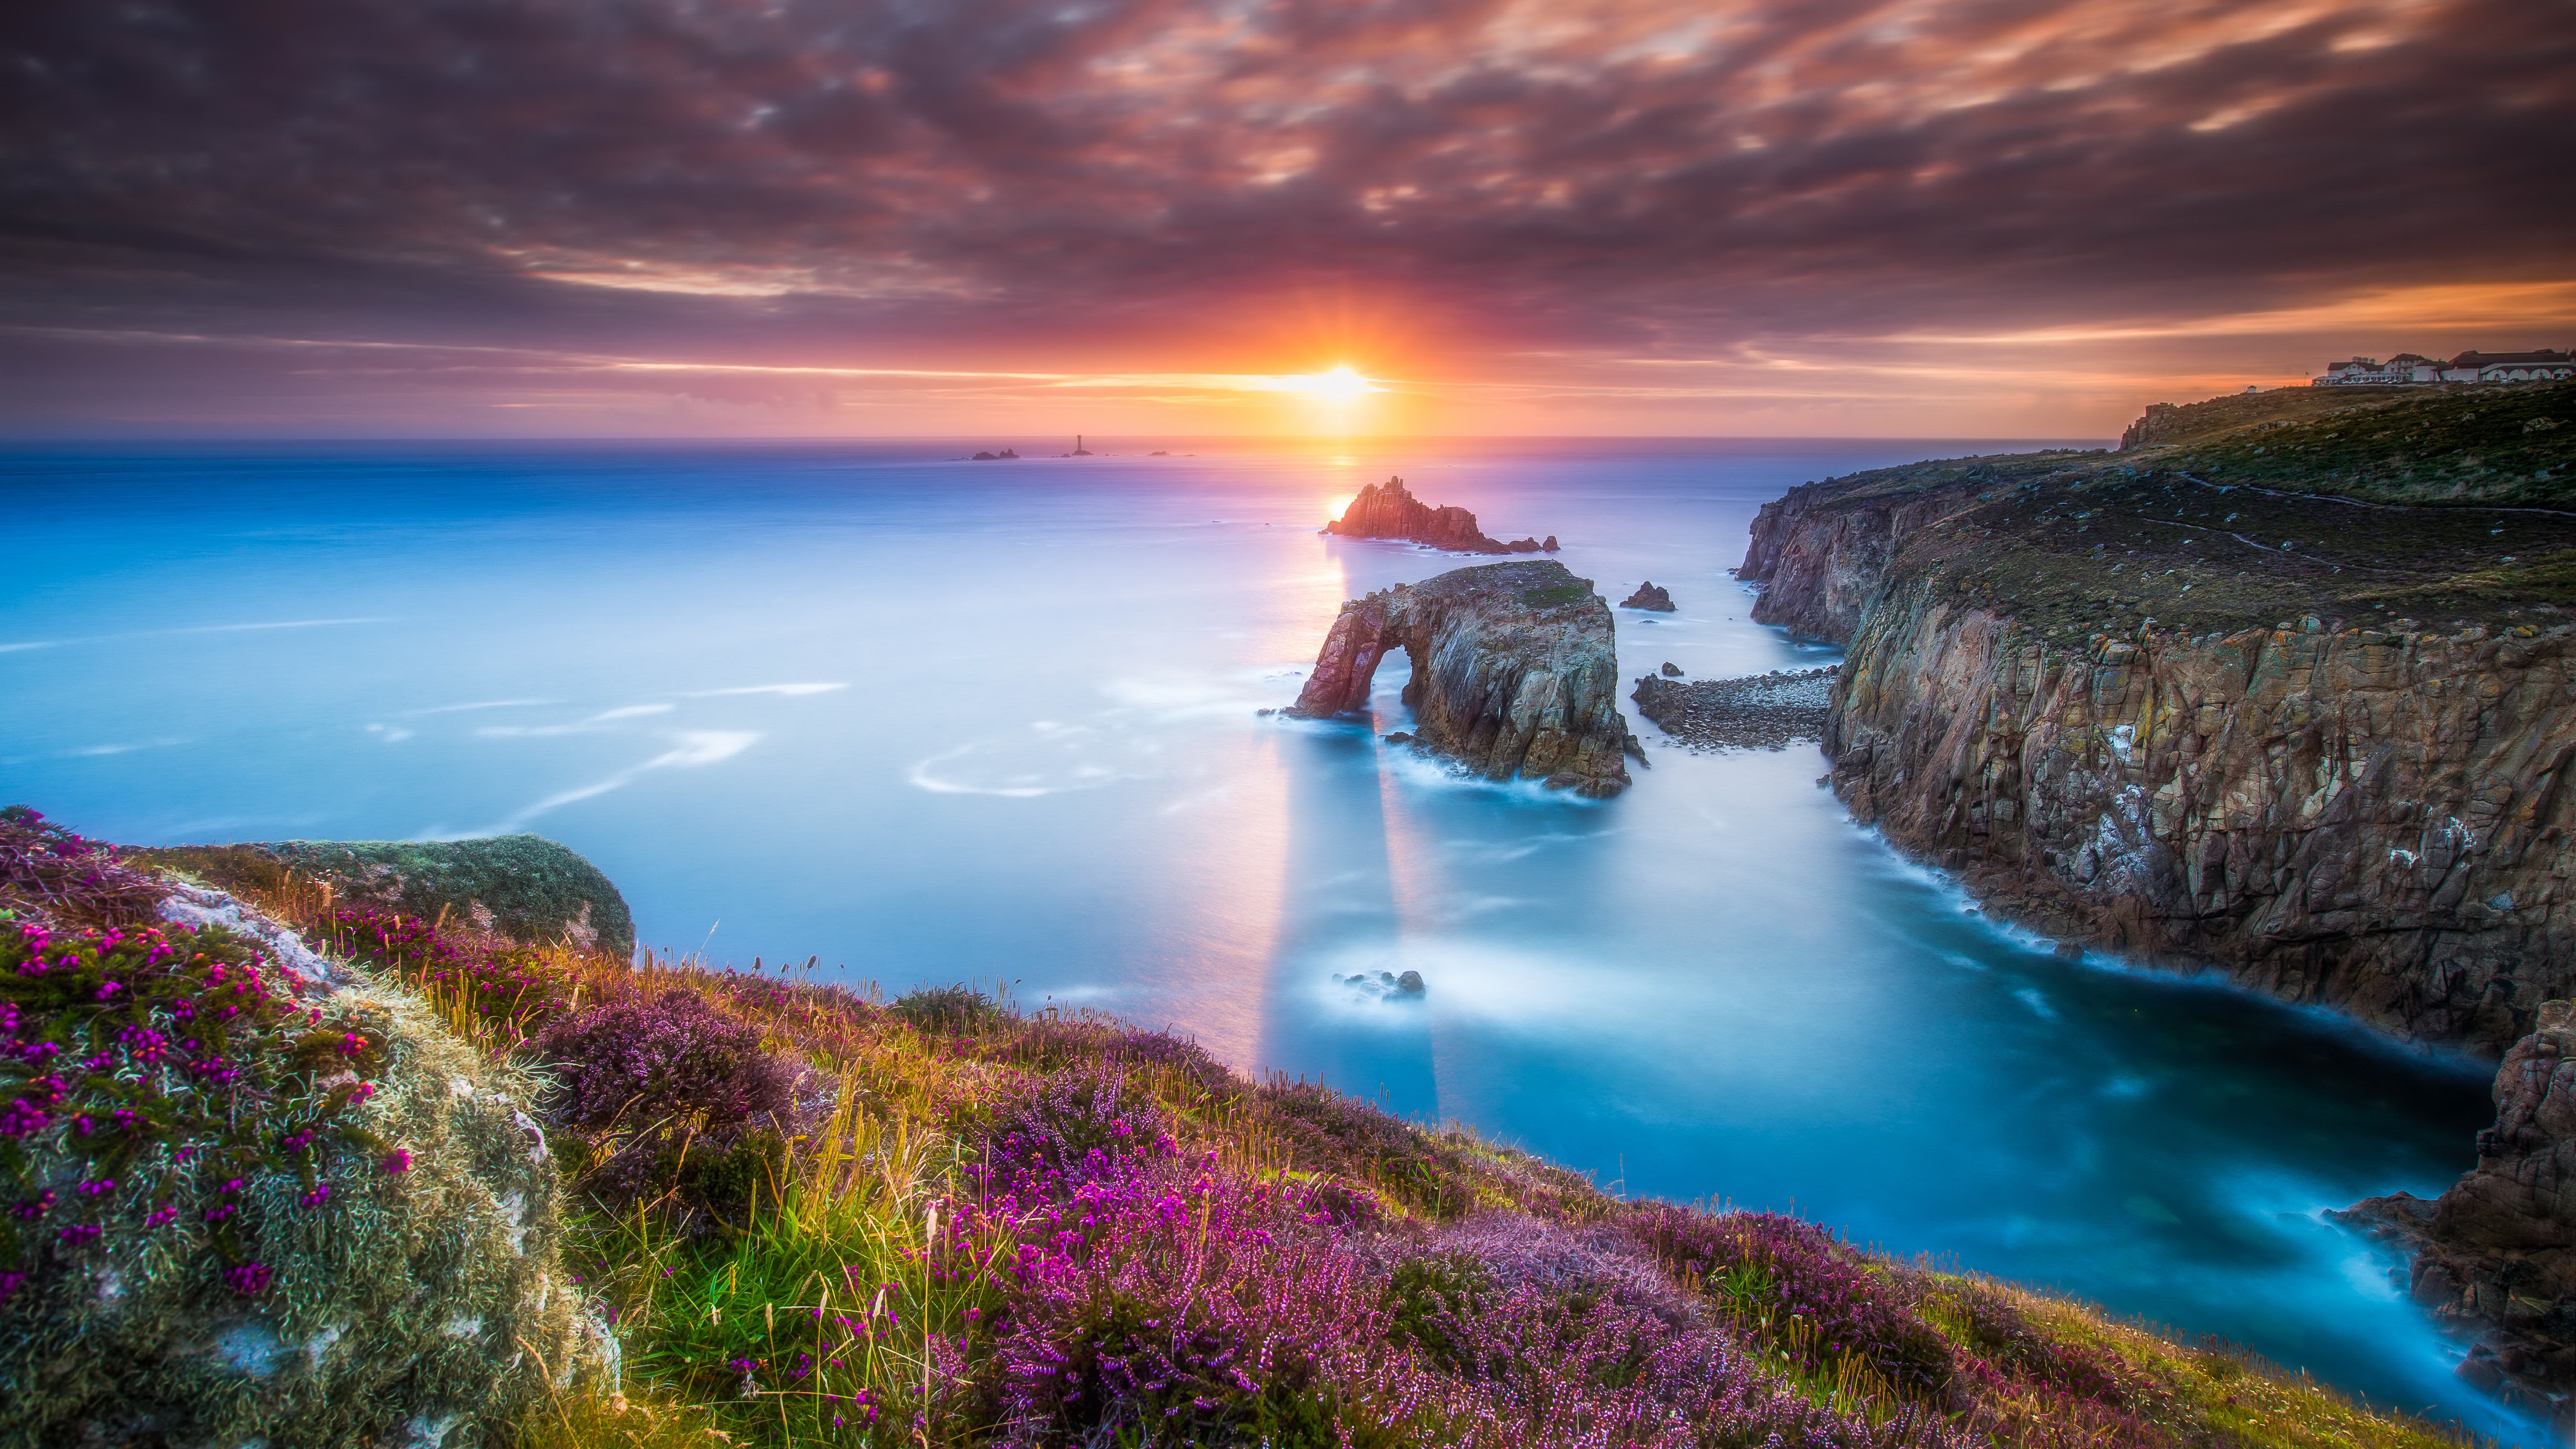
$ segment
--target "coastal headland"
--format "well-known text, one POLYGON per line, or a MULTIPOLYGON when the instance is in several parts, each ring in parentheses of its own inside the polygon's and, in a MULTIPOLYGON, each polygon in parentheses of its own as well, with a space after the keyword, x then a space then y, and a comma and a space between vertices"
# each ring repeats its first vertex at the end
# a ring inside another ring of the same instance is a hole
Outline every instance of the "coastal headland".
POLYGON ((1282 713, 1301 718, 1327 718, 1365 709, 1377 666, 1390 651, 1404 650, 1413 668, 1402 699, 1416 714, 1415 736, 1422 746, 1493 780, 1528 777, 1593 798, 1614 795, 1631 783, 1623 757, 1637 747, 1615 700, 1618 677, 1613 620, 1607 602, 1561 564, 1551 560, 1485 565, 1451 571, 1417 585, 1399 585, 1342 605, 1296 703, 1282 713))
POLYGON ((2242 983, 2288 1000, 2340 1009, 2402 1039, 2461 1045, 2493 1056, 2530 1029, 2539 1003, 2576 987, 2576 904, 2565 883, 2576 800, 2560 783, 2576 747, 2576 428, 2576 386, 2414 389, 2321 410, 2315 392, 2284 393, 2283 416, 2263 416, 2260 396, 2151 416, 2140 447, 1932 461, 1805 485, 1761 510, 1739 577, 1762 588, 1753 617, 1848 648, 1826 731, 1836 793, 1898 846, 1952 870, 1999 913, 2050 933, 2141 955, 2220 964, 2242 983))
POLYGON ((1762 589, 1753 617, 1847 647, 1824 722, 1834 790, 1895 845, 1950 870, 1997 914, 2057 936, 2191 969, 2214 964, 2253 990, 2346 1013, 2391 1036, 2503 1058, 2475 1168, 2435 1202, 2395 1193, 2342 1215, 2407 1252, 2406 1290, 2439 1320, 2478 1339, 2460 1375, 2569 1433, 2576 1419, 2576 1147, 2576 1067, 2565 1062, 2576 968, 2576 795, 2564 787, 2576 743, 2576 392, 2573 385, 2284 391, 2148 410, 2115 453, 2062 451, 1921 463, 1807 485, 1761 510, 1739 577, 1762 589))

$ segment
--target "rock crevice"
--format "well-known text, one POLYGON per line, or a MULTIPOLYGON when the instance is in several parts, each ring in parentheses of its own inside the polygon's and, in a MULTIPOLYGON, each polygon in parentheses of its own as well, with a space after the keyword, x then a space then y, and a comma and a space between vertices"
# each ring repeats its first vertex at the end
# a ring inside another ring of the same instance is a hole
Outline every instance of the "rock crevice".
POLYGON ((1400 585, 1343 604, 1296 704, 1283 713, 1320 719, 1365 709, 1377 666, 1388 653, 1403 649, 1414 671, 1402 698, 1416 713, 1415 741, 1491 779, 1532 778, 1594 798, 1614 795, 1630 783, 1623 756, 1637 747, 1616 702, 1618 676, 1611 611, 1590 584, 1551 560, 1461 568, 1414 586, 1400 585))

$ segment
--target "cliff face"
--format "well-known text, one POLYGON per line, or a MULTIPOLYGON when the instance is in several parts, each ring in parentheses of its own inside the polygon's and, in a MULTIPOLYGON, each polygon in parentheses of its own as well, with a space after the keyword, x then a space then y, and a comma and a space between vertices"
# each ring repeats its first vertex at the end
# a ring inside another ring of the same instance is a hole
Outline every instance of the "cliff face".
POLYGON ((1473 512, 1460 507, 1425 505, 1406 490, 1401 477, 1392 477, 1383 484, 1365 485, 1339 519, 1327 522, 1325 533, 1348 537, 1411 540, 1447 550, 1495 554, 1553 552, 1557 546, 1553 535, 1543 542, 1531 538, 1507 544, 1483 535, 1473 512))
MULTIPOLYGON (((1946 865, 2008 914, 2052 933, 2144 954, 2212 962, 2280 998, 2340 1008, 2398 1036, 2498 1052, 2529 1028, 2538 1002, 2576 987, 2574 792, 2560 788, 2576 743, 2576 518, 2526 509, 2388 506, 2277 489, 2224 483, 2176 466, 2177 449, 2150 445, 2138 456, 2066 451, 1910 465, 1802 487, 1762 511, 1740 576, 1764 587, 1754 617, 1849 647, 1826 731, 1838 794, 1897 845, 1946 865)), ((2376 456, 2555 404, 2553 389, 2467 391, 2341 408, 2308 420, 2201 418, 2188 446, 2212 457, 2268 458, 2266 442, 2309 428, 2379 428, 2376 456)), ((2549 494, 2565 449, 2538 427, 2524 495, 2549 494)), ((2321 485, 2365 475, 2349 454, 2319 452, 2321 485)))
POLYGON ((1617 673, 1613 624, 1608 604, 1559 563, 1533 561, 1459 569, 1414 586, 1401 585, 1344 604, 1290 715, 1320 719, 1365 708, 1376 667, 1387 653, 1402 648, 1414 671, 1402 698, 1415 712, 1419 742, 1495 780, 1526 776, 1591 797, 1613 796, 1630 783, 1622 755, 1635 744, 1616 703, 1617 673))
POLYGON ((2576 746, 2569 627, 2440 635, 2372 628, 2180 636, 2154 631, 2055 646, 1996 612, 1896 584, 1854 636, 1826 733, 1838 794, 1897 843, 1957 871, 2011 915, 2044 930, 2137 952, 2214 959, 2245 983, 2289 1000, 2338 1007, 2394 1035, 2499 1050, 2529 1026, 2539 1001, 2576 987, 2576 904, 2567 887, 2576 792, 2560 788, 2576 746))
POLYGON ((1851 637, 1882 578, 1899 537, 1938 512, 1941 500, 1912 495, 1845 496, 1829 484, 1808 484, 1762 507, 1752 527, 1750 547, 1737 575, 1741 581, 1765 585, 1751 612, 1756 622, 1784 627, 1797 637, 1839 642, 1851 637))
POLYGON ((2409 1293, 2441 1322, 2480 1338, 2460 1374, 2533 1410, 2550 1412, 2562 1437, 2576 1424, 2576 1404, 2564 1396, 2576 1383, 2576 1232, 2576 1062, 2568 1055, 2576 1045, 2576 1004, 2556 999, 2540 1005, 2533 1030, 2506 1054, 2494 1084, 2497 1122, 2477 1138, 2478 1165, 2431 1203, 2404 1193, 2369 1199, 2334 1217, 2389 1238, 2410 1252, 2409 1293))

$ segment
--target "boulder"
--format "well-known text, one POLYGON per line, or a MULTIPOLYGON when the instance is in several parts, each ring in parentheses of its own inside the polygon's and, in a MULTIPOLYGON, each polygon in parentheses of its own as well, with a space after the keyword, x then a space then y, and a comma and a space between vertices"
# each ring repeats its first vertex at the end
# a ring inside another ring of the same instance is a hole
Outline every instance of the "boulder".
POLYGON ((1621 607, 1661 612, 1675 612, 1676 607, 1667 590, 1654 584, 1650 580, 1642 583, 1638 589, 1622 603, 1621 607))

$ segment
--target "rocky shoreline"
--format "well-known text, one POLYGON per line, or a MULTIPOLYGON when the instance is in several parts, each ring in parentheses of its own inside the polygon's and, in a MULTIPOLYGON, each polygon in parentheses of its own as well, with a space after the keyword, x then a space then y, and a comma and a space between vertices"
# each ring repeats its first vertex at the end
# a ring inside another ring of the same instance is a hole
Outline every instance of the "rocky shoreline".
POLYGON ((2374 1236, 2406 1255, 2400 1277, 2407 1294, 2445 1327, 2474 1339, 2461 1378, 2547 1420, 2563 1442, 2576 1430, 2576 1061, 2568 1058, 2576 1042, 2576 1003, 2555 999, 2537 1008, 2535 1030, 2509 1050, 2494 1082, 2497 1122, 2477 1138, 2477 1166, 2432 1201, 2401 1192, 2367 1200, 2327 1216, 2374 1236))
POLYGON ((1776 671, 1768 675, 1682 682, 1651 675, 1639 678, 1632 696, 1640 714, 1693 752, 1736 749, 1781 750, 1792 744, 1820 742, 1825 734, 1836 667, 1801 671, 1776 671))

